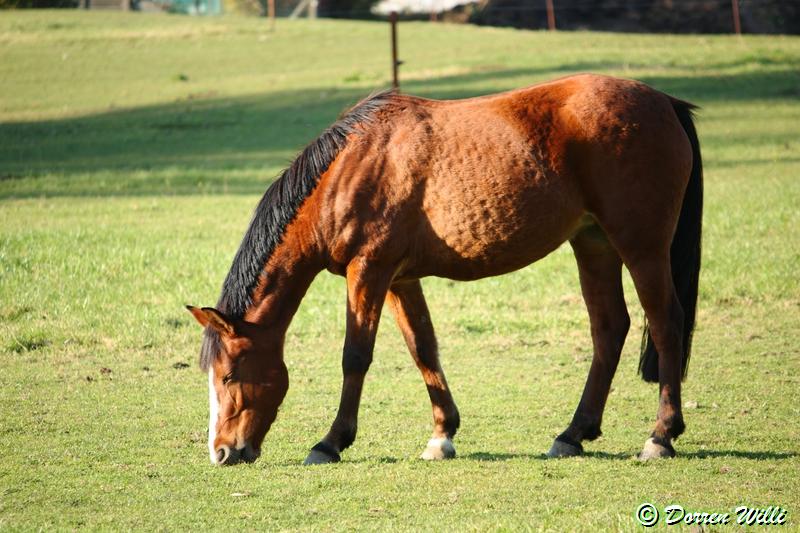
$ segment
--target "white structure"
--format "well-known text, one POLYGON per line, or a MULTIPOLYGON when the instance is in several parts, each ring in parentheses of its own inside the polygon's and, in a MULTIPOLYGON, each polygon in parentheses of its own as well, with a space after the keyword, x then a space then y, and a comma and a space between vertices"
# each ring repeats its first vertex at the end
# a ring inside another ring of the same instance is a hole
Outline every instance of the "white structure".
POLYGON ((474 3, 477 0, 382 0, 371 9, 373 13, 381 15, 387 15, 394 11, 401 13, 411 13, 415 14, 430 13, 439 13, 450 10, 458 6, 474 3))

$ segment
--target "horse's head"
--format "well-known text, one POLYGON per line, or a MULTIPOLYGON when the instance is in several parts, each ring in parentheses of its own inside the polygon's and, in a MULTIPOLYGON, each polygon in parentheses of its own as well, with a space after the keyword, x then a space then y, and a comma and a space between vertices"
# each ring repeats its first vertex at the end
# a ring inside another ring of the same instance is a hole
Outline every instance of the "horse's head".
POLYGON ((186 306, 200 324, 214 332, 219 338, 217 351, 208 366, 210 415, 209 422, 209 450, 212 463, 219 465, 228 465, 242 461, 251 462, 258 458, 262 441, 276 417, 278 409, 288 390, 288 374, 282 358, 281 343, 270 338, 269 332, 250 323, 231 318, 213 308, 200 308, 186 306))

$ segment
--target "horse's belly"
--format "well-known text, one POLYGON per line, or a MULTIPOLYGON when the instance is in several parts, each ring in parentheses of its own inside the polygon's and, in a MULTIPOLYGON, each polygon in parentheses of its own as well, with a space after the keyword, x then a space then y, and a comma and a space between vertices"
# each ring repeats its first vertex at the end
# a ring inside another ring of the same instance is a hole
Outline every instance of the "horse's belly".
POLYGON ((584 211, 579 190, 570 169, 563 164, 564 145, 552 141, 552 129, 523 131, 492 108, 479 107, 474 103, 458 112, 441 113, 434 116, 439 143, 432 142, 410 159, 426 162, 409 174, 421 174, 424 218, 419 237, 415 243, 412 263, 427 274, 459 279, 473 279, 500 274, 521 268, 543 257, 555 249, 573 234, 584 211))
POLYGON ((502 274, 527 266, 550 253, 573 235, 580 226, 583 209, 565 184, 544 184, 533 181, 521 185, 517 179, 515 183, 506 183, 503 192, 492 187, 482 193, 479 187, 465 187, 457 194, 439 198, 435 206, 431 202, 426 205, 427 220, 430 227, 423 231, 422 242, 415 247, 417 251, 414 263, 424 274, 463 280, 475 279, 502 274))

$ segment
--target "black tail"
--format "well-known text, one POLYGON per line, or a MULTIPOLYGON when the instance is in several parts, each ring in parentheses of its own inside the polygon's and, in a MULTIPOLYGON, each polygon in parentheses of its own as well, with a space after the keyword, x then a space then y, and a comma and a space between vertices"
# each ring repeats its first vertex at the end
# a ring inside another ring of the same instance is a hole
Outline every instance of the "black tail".
MULTIPOLYGON (((673 99, 673 107, 689 139, 693 154, 693 161, 690 178, 685 194, 675 234, 670 248, 672 277, 679 301, 684 312, 682 373, 685 379, 687 371, 695 322, 699 275, 701 263, 701 244, 703 197, 703 181, 702 162, 699 143, 694 124, 692 110, 696 107, 689 103, 673 99)), ((646 319, 645 324, 639 366, 639 371, 646 382, 659 382, 658 354, 649 331, 646 319)))

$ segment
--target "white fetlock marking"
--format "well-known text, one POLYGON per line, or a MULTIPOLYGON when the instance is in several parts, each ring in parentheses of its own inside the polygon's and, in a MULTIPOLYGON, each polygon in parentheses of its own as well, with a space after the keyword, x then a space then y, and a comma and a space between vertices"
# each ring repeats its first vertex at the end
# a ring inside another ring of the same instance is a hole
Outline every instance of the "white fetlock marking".
POLYGON ((456 455, 455 449, 451 439, 444 437, 432 438, 428 441, 426 448, 420 457, 425 460, 438 460, 452 458, 456 455))
POLYGON ((208 375, 209 397, 209 414, 208 437, 208 446, 211 463, 216 465, 216 455, 214 447, 214 443, 216 436, 216 424, 218 416, 218 400, 214 384, 214 375, 213 368, 209 368, 208 375))

